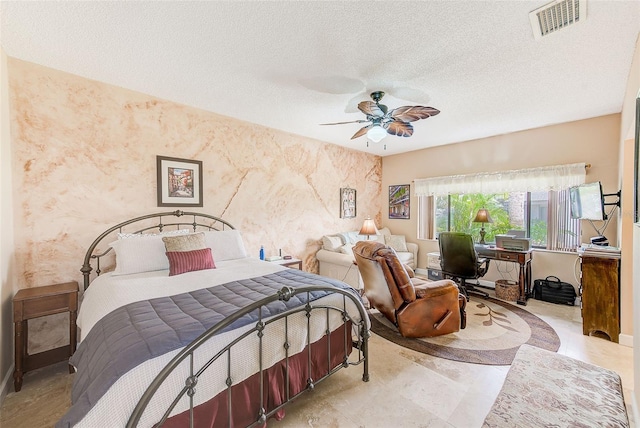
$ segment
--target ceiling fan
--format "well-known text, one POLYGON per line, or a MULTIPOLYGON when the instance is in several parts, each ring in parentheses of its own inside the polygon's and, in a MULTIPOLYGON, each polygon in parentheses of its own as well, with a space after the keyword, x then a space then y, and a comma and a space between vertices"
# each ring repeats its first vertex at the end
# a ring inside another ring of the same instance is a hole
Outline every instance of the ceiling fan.
POLYGON ((385 94, 383 91, 375 91, 370 94, 373 101, 363 101, 358 104, 358 109, 366 115, 366 119, 361 119, 353 121, 321 124, 324 125, 333 125, 353 123, 362 123, 371 122, 363 127, 354 134, 351 139, 357 138, 366 134, 369 139, 375 142, 379 142, 388 134, 404 137, 408 137, 413 135, 413 126, 411 122, 437 115, 441 112, 433 107, 415 106, 407 106, 399 107, 389 111, 387 107, 379 102, 385 94))

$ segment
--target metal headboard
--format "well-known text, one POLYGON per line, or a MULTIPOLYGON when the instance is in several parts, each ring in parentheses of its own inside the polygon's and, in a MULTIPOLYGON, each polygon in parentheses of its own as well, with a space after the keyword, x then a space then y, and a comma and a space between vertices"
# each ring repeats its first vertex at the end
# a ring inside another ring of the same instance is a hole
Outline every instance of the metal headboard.
POLYGON ((231 229, 235 229, 231 224, 217 217, 202 213, 188 212, 177 210, 172 212, 155 213, 133 218, 118 224, 106 230, 97 237, 89 247, 85 255, 83 265, 81 269, 84 279, 84 289, 86 290, 90 283, 90 275, 93 270, 92 261, 94 261, 96 266, 95 274, 99 276, 101 272, 100 265, 100 259, 112 251, 111 247, 99 254, 94 254, 95 249, 101 241, 115 231, 123 232, 123 227, 150 219, 159 218, 158 222, 153 224, 148 224, 141 228, 130 231, 127 233, 143 233, 150 230, 157 230, 161 233, 165 227, 175 227, 178 229, 182 227, 192 227, 194 232, 199 228, 209 230, 213 230, 217 231, 231 229), (168 221, 163 221, 163 217, 168 219, 168 221))

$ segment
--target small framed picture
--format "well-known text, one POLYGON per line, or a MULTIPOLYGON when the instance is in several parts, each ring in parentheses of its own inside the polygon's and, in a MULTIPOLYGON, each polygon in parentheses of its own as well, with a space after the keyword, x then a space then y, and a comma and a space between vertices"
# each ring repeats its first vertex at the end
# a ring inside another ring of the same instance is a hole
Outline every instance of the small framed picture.
POLYGON ((356 218, 356 190, 351 188, 340 188, 340 218, 356 218))
POLYGON ((410 185, 406 184, 407 185, 397 185, 389 186, 389 219, 410 219, 410 185))
POLYGON ((175 158, 169 157, 157 156, 157 198, 159 207, 179 207, 184 206, 199 207, 203 207, 203 194, 202 161, 175 158))

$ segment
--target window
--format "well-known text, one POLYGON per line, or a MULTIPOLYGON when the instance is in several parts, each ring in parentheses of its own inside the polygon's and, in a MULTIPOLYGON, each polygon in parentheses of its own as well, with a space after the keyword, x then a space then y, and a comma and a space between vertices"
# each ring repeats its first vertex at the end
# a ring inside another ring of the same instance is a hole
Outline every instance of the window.
POLYGON ((441 196, 419 196, 419 239, 434 239, 440 231, 453 231, 469 233, 477 238, 482 224, 472 222, 479 208, 486 208, 489 212, 493 222, 484 225, 486 233, 485 242, 494 242, 496 234, 505 234, 512 230, 523 230, 534 247, 558 250, 573 251, 579 246, 580 222, 570 218, 567 190, 558 192, 553 191, 515 192, 488 194, 457 194, 441 196), (426 202, 431 198, 435 203, 426 202))

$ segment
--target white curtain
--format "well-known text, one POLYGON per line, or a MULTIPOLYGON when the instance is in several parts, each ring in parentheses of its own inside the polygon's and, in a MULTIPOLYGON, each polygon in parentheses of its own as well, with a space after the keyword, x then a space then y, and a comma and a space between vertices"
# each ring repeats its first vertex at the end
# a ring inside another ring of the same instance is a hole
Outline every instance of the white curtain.
POLYGON ((415 196, 425 196, 455 194, 488 194, 514 192, 523 192, 561 190, 585 183, 585 162, 573 164, 494 172, 427 178, 414 180, 415 196))

